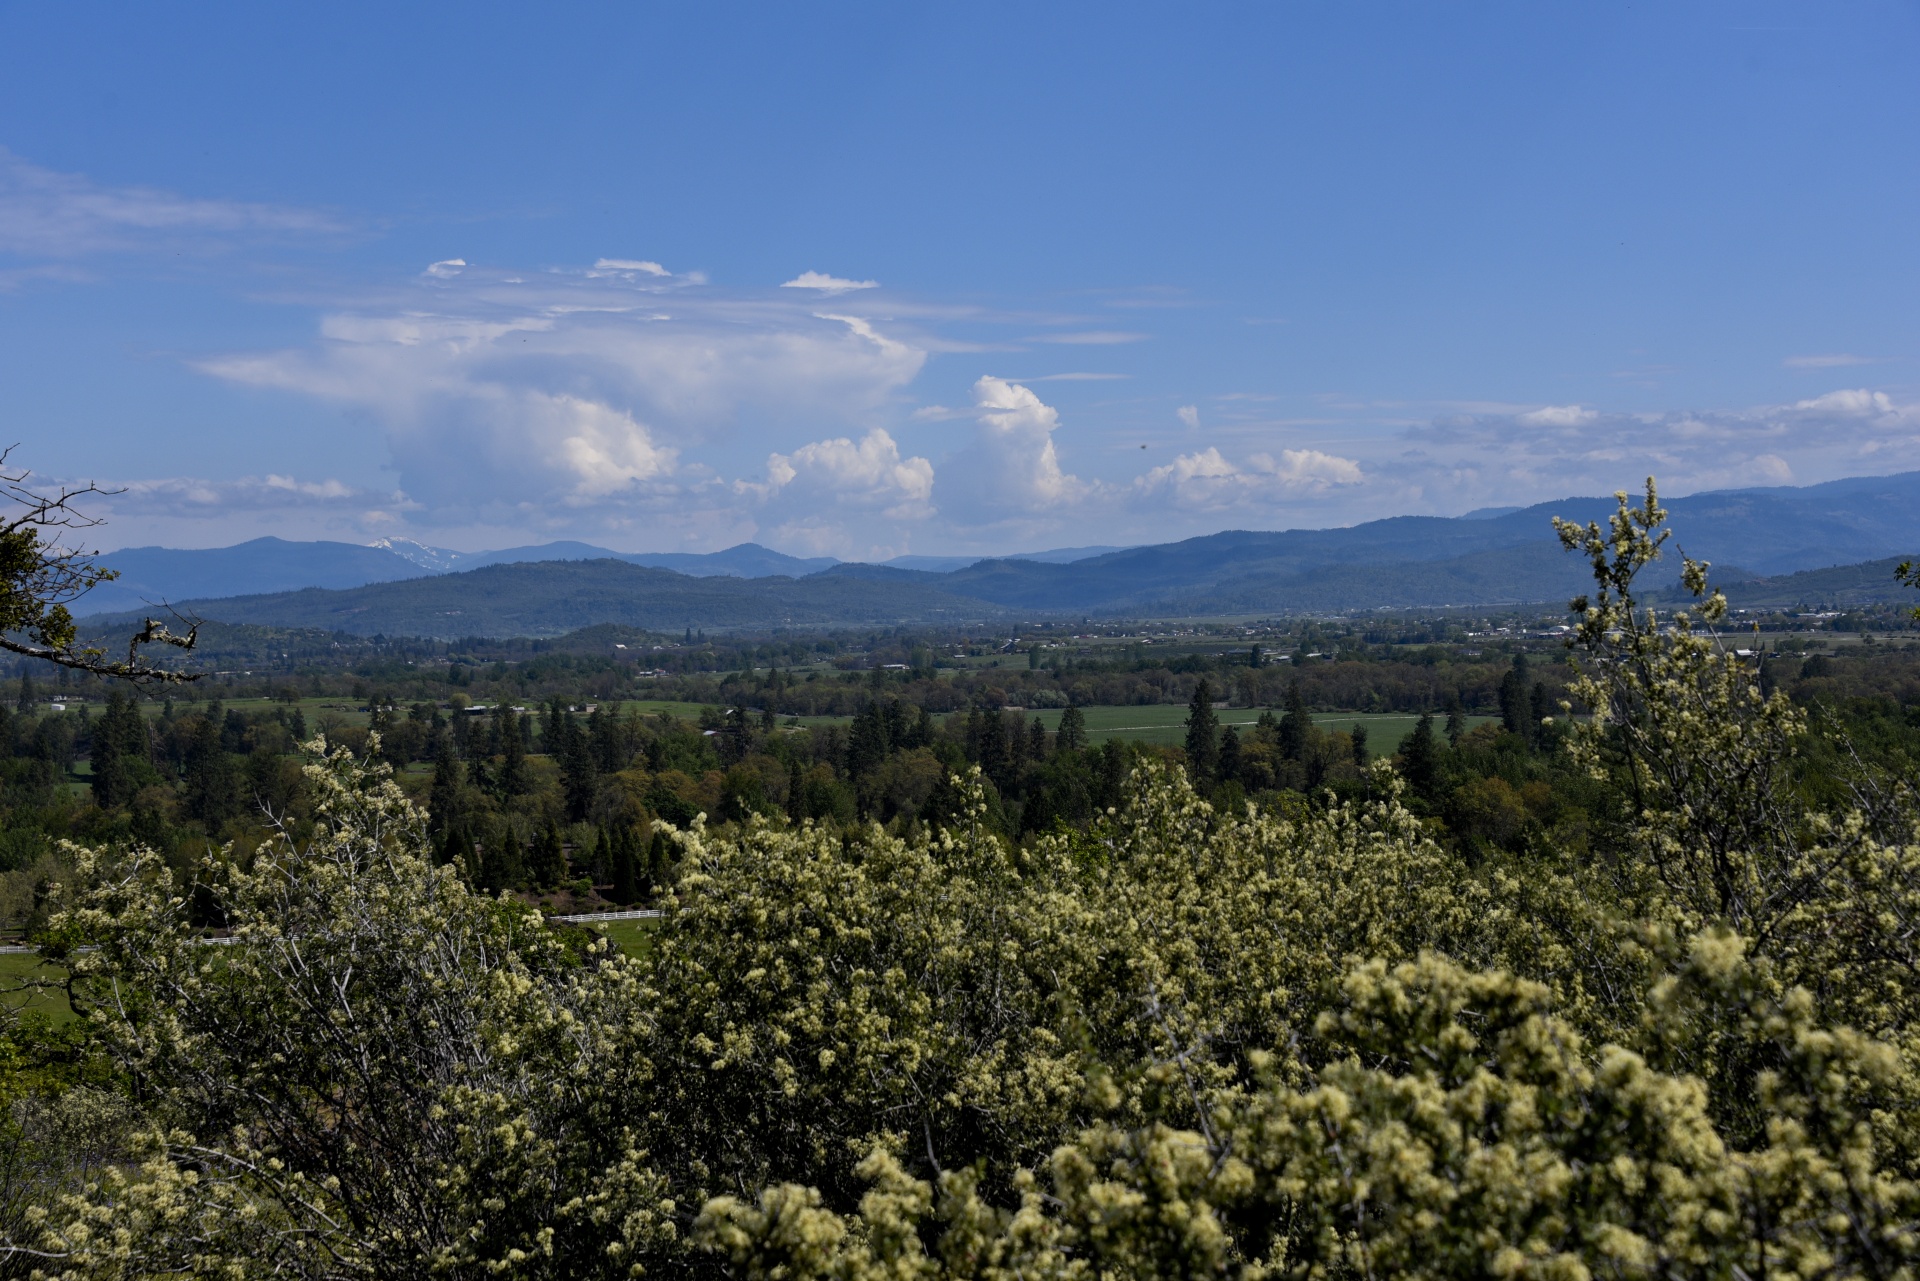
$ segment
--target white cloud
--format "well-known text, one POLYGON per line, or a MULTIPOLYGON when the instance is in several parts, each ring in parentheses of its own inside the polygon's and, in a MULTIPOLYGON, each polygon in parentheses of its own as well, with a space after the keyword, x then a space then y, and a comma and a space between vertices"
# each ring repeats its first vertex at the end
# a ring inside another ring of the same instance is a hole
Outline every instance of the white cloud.
POLYGON ((665 277, 671 274, 661 264, 648 260, 636 260, 605 258, 599 258, 594 265, 597 270, 636 273, 656 277, 665 277))
POLYGON ((429 265, 425 270, 424 274, 430 277, 441 279, 449 279, 457 275, 468 266, 467 261, 459 257, 435 262, 429 265))
POLYGON ((650 432, 630 415, 590 400, 564 395, 541 397, 536 393, 528 393, 535 418, 543 408, 555 421, 550 433, 559 440, 559 454, 575 474, 574 494, 583 498, 604 497, 638 482, 665 476, 673 471, 677 450, 655 444, 650 432))
POLYGON ((1599 416, 1597 412, 1578 405, 1547 406, 1518 415, 1519 421, 1530 425, 1553 427, 1575 427, 1594 421, 1599 416))
POLYGON ((56 172, 33 164, 0 147, 0 252, 36 258, 67 258, 189 242, 208 249, 221 247, 233 237, 331 235, 347 230, 337 219, 316 211, 257 203, 191 198, 149 187, 100 185, 81 175, 56 172))
POLYGON ((740 485, 741 490, 756 489, 766 496, 813 502, 824 501, 883 509, 885 515, 897 519, 919 519, 931 514, 930 500, 934 482, 934 468, 924 457, 902 457, 897 443, 887 431, 876 427, 857 442, 847 436, 812 442, 788 454, 773 453, 768 459, 766 484, 760 486, 740 485))
POLYGON ((1898 406, 1887 394, 1863 389, 1842 389, 1795 403, 1794 410, 1819 414, 1828 414, 1857 419, 1890 419, 1913 418, 1915 406, 1898 406))
POLYGON ((1059 413, 1025 386, 992 376, 982 376, 973 385, 975 428, 973 439, 942 469, 942 494, 952 494, 954 501, 941 503, 944 511, 972 523, 1052 512, 1075 504, 1088 495, 1091 486, 1062 470, 1052 435, 1059 425, 1059 413))
POLYGON ((1871 389, 1841 389, 1791 403, 1742 409, 1623 414, 1579 407, 1579 414, 1489 413, 1442 419, 1410 427, 1368 464, 1370 473, 1419 504, 1448 494, 1450 511, 1465 506, 1530 502, 1578 494, 1602 494, 1655 475, 1670 494, 1751 485, 1799 483, 1920 466, 1920 406, 1871 389))
POLYGON ((339 499, 353 497, 354 491, 335 478, 317 482, 301 482, 292 477, 269 473, 264 479, 264 484, 271 489, 318 499, 339 499))
POLYGON ((867 427, 924 365, 926 349, 855 314, 820 314, 776 300, 716 294, 687 277, 635 272, 555 272, 533 280, 470 267, 457 275, 420 282, 413 293, 323 317, 317 342, 301 349, 229 355, 200 362, 201 370, 232 382, 281 389, 368 409, 386 425, 392 458, 404 488, 425 506, 425 521, 517 520, 621 522, 672 511, 687 521, 703 511, 736 524, 744 516, 725 481, 732 437, 746 429, 771 438, 819 439, 822 428, 867 427), (671 313, 657 309, 666 293, 674 296, 671 313))
POLYGON ((1312 449, 1282 450, 1278 460, 1266 453, 1254 453, 1241 465, 1231 462, 1214 446, 1175 458, 1173 462, 1150 470, 1134 482, 1135 499, 1170 500, 1179 507, 1212 509, 1274 502, 1304 494, 1322 494, 1333 488, 1361 484, 1368 478, 1357 461, 1312 449))
POLYGON ((1197 430, 1199 426, 1199 412, 1196 405, 1186 405, 1178 408, 1177 415, 1180 421, 1190 430, 1197 430))
POLYGON ((782 284, 781 288, 812 290, 831 295, 852 291, 878 288, 878 282, 873 280, 858 281, 834 276, 814 271, 808 271, 782 284))

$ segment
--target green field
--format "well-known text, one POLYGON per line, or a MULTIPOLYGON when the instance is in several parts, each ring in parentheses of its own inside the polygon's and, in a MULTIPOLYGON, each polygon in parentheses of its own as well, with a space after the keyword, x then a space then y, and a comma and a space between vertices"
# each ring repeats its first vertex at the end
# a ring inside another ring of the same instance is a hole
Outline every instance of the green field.
MULTIPOLYGON (((1182 742, 1188 708, 1183 704, 1133 706, 1094 706, 1082 708, 1092 742, 1116 738, 1173 746, 1182 742)), ((1330 731, 1346 731, 1358 722, 1367 726, 1370 747, 1376 754, 1394 752, 1419 718, 1411 714, 1366 714, 1333 712, 1314 715, 1315 725, 1330 731)), ((669 700, 623 700, 604 705, 647 715, 663 713, 686 720, 696 720, 709 705, 669 700)), ((318 715, 329 711, 349 724, 364 725, 369 718, 347 699, 301 699, 300 706, 312 728, 318 729, 318 715)), ((1245 729, 1257 721, 1261 709, 1236 708, 1219 710, 1220 723, 1245 729)), ((781 716, 783 726, 796 719, 805 728, 849 724, 851 716, 810 716, 795 718, 781 716)), ((1062 711, 1051 709, 1029 713, 1040 717, 1049 730, 1056 730, 1062 711)), ((227 701, 227 707, 265 708, 275 705, 265 698, 227 701)), ((1493 720, 1493 716, 1467 716, 1469 729, 1493 720)))
MULTIPOLYGON (((1183 741, 1188 710, 1185 705, 1148 705, 1144 706, 1097 706, 1082 708, 1091 741, 1098 742, 1115 738, 1175 746, 1183 741)), ((1357 713, 1319 713, 1313 717, 1316 726, 1327 731, 1348 731, 1356 724, 1366 725, 1369 747, 1376 754, 1394 752, 1420 718, 1412 714, 1361 714, 1357 713)), ((1257 723, 1262 709, 1234 708, 1217 711, 1221 725, 1245 728, 1257 723)), ((1049 730, 1057 729, 1062 710, 1042 710, 1030 714, 1039 717, 1049 730)), ((1488 716, 1467 716, 1468 728, 1497 719, 1488 716)))
POLYGON ((58 1023, 73 1017, 64 992, 27 989, 20 986, 25 980, 60 978, 64 972, 60 967, 43 964, 37 955, 30 953, 0 953, 0 998, 13 1010, 23 1009, 48 1013, 58 1023))
POLYGON ((660 926, 660 917, 591 923, 590 927, 605 935, 617 949, 630 956, 641 956, 651 948, 653 934, 660 926))

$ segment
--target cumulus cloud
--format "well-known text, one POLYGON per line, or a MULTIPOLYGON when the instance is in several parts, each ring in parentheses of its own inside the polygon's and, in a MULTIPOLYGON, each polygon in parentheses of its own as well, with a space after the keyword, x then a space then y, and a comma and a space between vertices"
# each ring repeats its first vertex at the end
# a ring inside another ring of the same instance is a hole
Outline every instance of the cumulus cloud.
POLYGON ((419 292, 325 316, 316 343, 289 350, 232 354, 199 362, 202 370, 227 381, 286 390, 362 408, 382 419, 403 487, 439 519, 467 520, 486 510, 501 518, 560 505, 575 512, 706 511, 732 491, 710 464, 689 461, 688 450, 714 450, 743 429, 782 434, 872 419, 924 364, 926 349, 855 314, 819 314, 774 300, 719 294, 689 277, 635 270, 554 272, 528 279, 472 267, 421 283, 419 292))
POLYGON ((903 457, 896 441, 886 430, 876 427, 857 442, 847 436, 808 443, 789 454, 770 454, 765 485, 741 485, 741 490, 756 490, 767 497, 806 502, 827 502, 880 510, 893 519, 919 519, 931 514, 930 500, 934 482, 934 468, 925 457, 903 457))
POLYGON ((33 258, 62 259, 188 242, 210 247, 236 236, 270 237, 330 235, 346 231, 344 223, 322 212, 266 204, 194 198, 148 187, 101 185, 82 175, 58 172, 31 163, 0 147, 0 252, 33 258))
POLYGON ((1168 501, 1185 508, 1214 509, 1282 501, 1302 494, 1324 494, 1332 488, 1359 485, 1368 478, 1357 461, 1312 449, 1282 450, 1278 459, 1265 452, 1252 454, 1241 464, 1232 463, 1214 445, 1204 450, 1182 455, 1138 478, 1134 485, 1135 500, 1168 501))
POLYGON ((831 295, 853 291, 877 288, 879 282, 872 280, 861 281, 838 277, 814 271, 808 271, 782 284, 781 288, 809 290, 831 295))
POLYGON ((941 481, 942 509, 963 513, 983 524, 1002 519, 1056 512, 1086 498, 1093 487, 1062 470, 1052 435, 1060 424, 1058 412, 1025 386, 992 376, 982 376, 973 384, 975 429, 971 440, 943 467, 941 481))

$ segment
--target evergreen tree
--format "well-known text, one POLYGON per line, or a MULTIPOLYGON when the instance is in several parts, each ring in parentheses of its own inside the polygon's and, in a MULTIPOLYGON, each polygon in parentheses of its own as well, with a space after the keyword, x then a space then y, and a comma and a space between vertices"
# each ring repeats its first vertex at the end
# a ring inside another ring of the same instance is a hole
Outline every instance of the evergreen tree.
POLYGON ((510 823, 503 819, 489 829, 479 857, 480 869, 478 888, 491 894, 518 888, 525 881, 525 863, 519 840, 510 823))
POLYGON ((657 887, 663 887, 670 881, 669 862, 678 854, 664 831, 656 827, 653 831, 646 855, 640 870, 642 892, 648 892, 657 887))
POLYGON ((1524 652, 1516 652, 1512 667, 1502 680, 1499 691, 1499 702, 1503 725, 1507 732, 1527 738, 1527 721, 1530 709, 1530 700, 1526 656, 1524 652))
POLYGON ((1027 758, 1038 763, 1046 758, 1047 732, 1040 718, 1034 717, 1028 729, 1027 758))
POLYGON ((1056 749, 1061 752, 1078 752, 1086 748, 1088 741, 1084 715, 1078 706, 1070 706, 1063 712, 1056 736, 1056 749))
POLYGON ((441 864, 454 866, 470 883, 476 882, 478 873, 474 843, 470 831, 464 823, 454 822, 447 829, 439 846, 439 860, 441 864))
POLYGON ((1300 760, 1305 757, 1311 723, 1311 719, 1300 683, 1297 678, 1290 685, 1278 731, 1278 745, 1282 756, 1289 760, 1300 760))
POLYGON ((1438 753, 1433 730, 1433 719, 1431 713, 1423 713, 1401 748, 1401 771, 1413 793, 1424 799, 1433 800, 1438 785, 1438 753))
POLYGON ((191 728, 182 778, 186 813, 203 823, 210 835, 240 811, 239 778, 232 758, 223 747, 220 726, 212 717, 220 708, 216 702, 208 715, 189 722, 191 728))
POLYGON ((849 730, 847 750, 847 772, 850 778, 861 779, 879 767, 885 760, 889 752, 888 731, 886 720, 878 701, 869 701, 854 718, 849 730))
POLYGON ((444 733, 437 736, 434 753, 434 771, 428 798, 428 831, 437 836, 447 831, 454 822, 462 781, 462 767, 455 755, 448 735, 444 733))
POLYGON ((1359 768, 1364 769, 1369 765, 1370 757, 1368 742, 1368 731, 1365 724, 1356 722, 1349 731, 1353 761, 1359 768))
POLYGON ((936 727, 931 713, 923 706, 918 708, 907 741, 902 745, 909 748, 931 747, 936 736, 936 727))
POLYGON ((1449 692, 1445 730, 1446 736, 1450 747, 1457 747, 1466 730, 1466 720, 1464 710, 1457 690, 1449 692))
POLYGON ((612 852, 613 872, 611 894, 613 901, 622 905, 631 905, 640 899, 639 869, 634 830, 630 825, 622 823, 616 830, 612 852))
POLYGON ((547 890, 556 887, 566 879, 568 870, 561 834, 557 824, 549 822, 535 846, 529 870, 530 877, 536 888, 547 890))
POLYGON ((614 711, 605 707, 596 707, 588 718, 587 737, 591 745, 594 766, 601 775, 618 773, 627 763, 619 721, 614 711))
POLYGON ((979 724, 977 761, 985 775, 999 787, 1004 787, 1008 781, 1012 763, 1007 739, 1005 719, 1001 712, 984 709, 978 709, 979 724))
POLYGON ((563 745, 561 762, 563 788, 568 819, 572 822, 584 822, 590 814, 598 783, 591 743, 574 720, 571 712, 563 712, 561 736, 563 745))
POLYGON ((32 681, 23 664, 19 681, 18 694, 16 704, 16 711, 26 714, 33 706, 37 695, 32 681))
POLYGON ((1239 782, 1242 771, 1242 759, 1240 738, 1236 728, 1229 726, 1224 728, 1221 736, 1219 757, 1217 767, 1217 778, 1220 783, 1239 782))
POLYGON ((140 784, 141 774, 140 765, 148 759, 148 738, 146 725, 136 702, 130 695, 116 689, 110 692, 104 714, 93 729, 91 755, 94 799, 103 809, 124 806, 130 803, 140 784))
POLYGON ((1196 685, 1186 723, 1185 746, 1188 775, 1197 786, 1216 775, 1219 757, 1219 731, 1218 718, 1212 705, 1213 691, 1210 683, 1204 676, 1196 685))
POLYGON ((608 832, 605 828, 599 828, 588 876, 594 885, 606 884, 611 880, 613 873, 613 859, 611 842, 608 832))
POLYGON ((1550 731, 1545 722, 1551 714, 1548 690, 1544 684, 1535 682, 1530 689, 1528 737, 1536 746, 1545 747, 1550 731))
POLYGON ((789 757, 788 764, 788 791, 786 809, 788 820, 796 825, 805 818, 805 781, 800 760, 797 754, 789 757))
POLYGON ((500 792, 507 797, 517 797, 529 791, 529 781, 526 764, 526 748, 518 715, 511 707, 503 706, 497 709, 497 725, 500 737, 500 754, 502 758, 498 782, 500 792))
POLYGON ((730 765, 737 764, 745 758, 751 749, 750 732, 744 708, 736 704, 729 708, 719 736, 719 746, 723 763, 730 765))

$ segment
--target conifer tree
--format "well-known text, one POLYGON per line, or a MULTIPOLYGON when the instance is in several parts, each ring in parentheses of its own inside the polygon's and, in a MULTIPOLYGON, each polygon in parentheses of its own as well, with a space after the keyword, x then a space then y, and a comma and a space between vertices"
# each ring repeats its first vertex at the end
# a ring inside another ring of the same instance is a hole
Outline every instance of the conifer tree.
POLYGON ((786 806, 787 817, 791 823, 799 824, 805 816, 805 783, 800 760, 797 754, 788 759, 788 784, 786 806))
POLYGON ((1217 779, 1222 784, 1239 781, 1242 771, 1242 758, 1239 734, 1233 726, 1227 726, 1222 731, 1217 769, 1217 779))
POLYGON ((526 766, 526 748, 521 729, 520 718, 512 708, 503 706, 498 711, 501 763, 499 778, 499 790, 504 796, 511 797, 524 794, 530 788, 526 766))
POLYGON ((1438 758, 1431 713, 1423 713, 1401 748, 1401 771, 1412 791, 1423 799, 1432 800, 1438 785, 1438 758))
POLYGON ((624 906, 637 902, 640 897, 639 873, 635 834, 631 825, 623 823, 616 830, 612 844, 613 874, 611 896, 614 901, 624 906))
POLYGON ((560 723, 562 784, 569 822, 583 822, 588 818, 597 789, 597 774, 591 743, 575 721, 571 712, 562 711, 560 723))
POLYGON ((1353 761, 1357 767, 1364 769, 1368 766, 1370 759, 1368 743, 1368 730, 1364 723, 1356 722, 1349 731, 1353 761))
POLYGON ((537 889, 548 890, 560 885, 566 878, 568 869, 561 834, 557 824, 549 822, 535 846, 529 870, 530 878, 537 889))
POLYGON ((1290 685, 1285 704, 1285 712, 1280 722, 1278 733, 1278 746, 1283 757, 1290 760, 1304 759, 1312 720, 1297 677, 1290 685))
POLYGON ((452 825, 462 782, 462 768, 454 753, 448 735, 443 732, 436 738, 434 771, 428 797, 428 829, 430 834, 440 836, 452 825))
POLYGON ((1196 785, 1215 776, 1219 758, 1219 732, 1218 719, 1212 705, 1213 691, 1210 683, 1204 676, 1196 685, 1186 723, 1185 746, 1188 773, 1196 785))
POLYGON ((518 888, 526 878, 525 859, 517 836, 509 822, 503 819, 490 827, 479 853, 480 873, 477 887, 490 894, 518 888))
POLYGON ((590 880, 596 885, 605 884, 611 881, 613 874, 613 858, 611 842, 607 829, 599 828, 589 873, 590 880))
POLYGON ((1507 732, 1527 738, 1527 722, 1530 701, 1526 654, 1516 651, 1512 667, 1503 679, 1499 691, 1499 700, 1503 726, 1507 732))
POLYGON ((1447 707, 1447 717, 1445 725, 1445 733, 1450 747, 1457 747, 1466 730, 1466 718, 1458 691, 1449 692, 1447 707))
POLYGON ((1061 752, 1078 752, 1088 746, 1084 715, 1076 704, 1064 710, 1056 735, 1056 749, 1061 752))
POLYGON ((869 701, 854 718, 849 731, 847 747, 847 772, 851 778, 860 779, 881 765, 886 759, 889 749, 887 726, 880 704, 876 701, 869 701))
POLYGON ((139 764, 148 760, 148 740, 145 722, 134 699, 116 688, 110 692, 104 714, 93 728, 91 758, 93 777, 92 785, 95 802, 104 809, 128 805, 139 785, 139 764))

